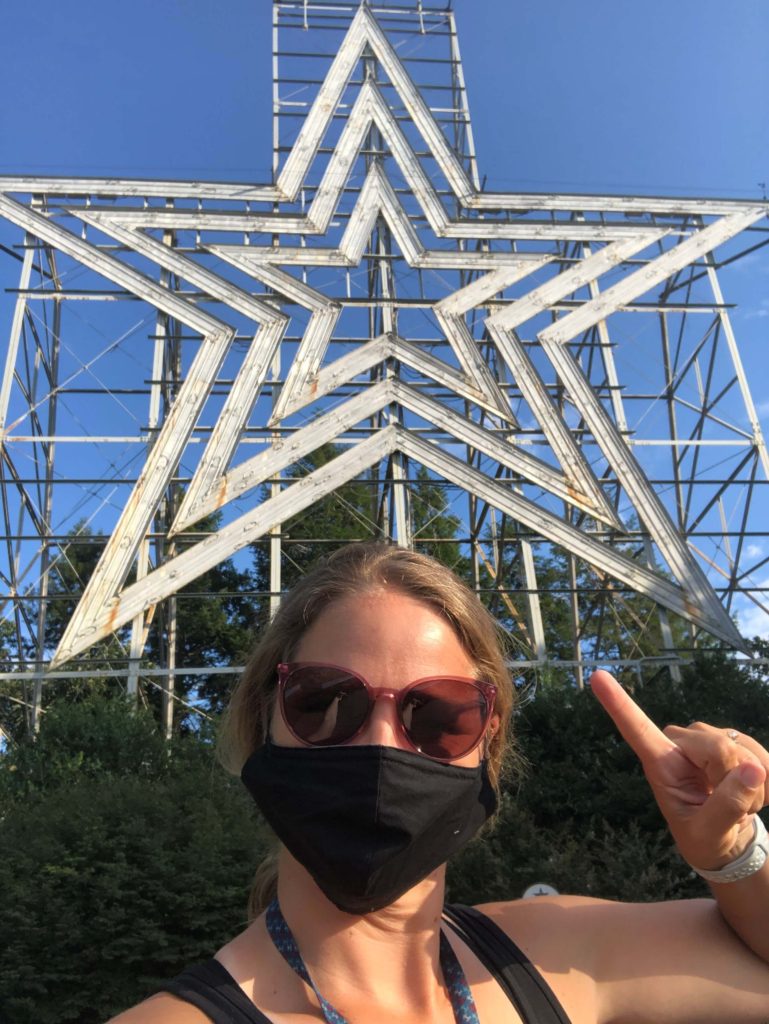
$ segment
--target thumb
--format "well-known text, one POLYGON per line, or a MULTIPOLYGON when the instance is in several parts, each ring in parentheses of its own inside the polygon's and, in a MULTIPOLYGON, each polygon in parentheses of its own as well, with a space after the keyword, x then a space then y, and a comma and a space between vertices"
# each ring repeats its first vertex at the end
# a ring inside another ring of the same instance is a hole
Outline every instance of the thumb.
POLYGON ((764 786, 767 774, 764 767, 748 760, 737 766, 725 776, 702 807, 700 821, 703 831, 713 837, 725 835, 745 817, 760 810, 763 804, 764 786))

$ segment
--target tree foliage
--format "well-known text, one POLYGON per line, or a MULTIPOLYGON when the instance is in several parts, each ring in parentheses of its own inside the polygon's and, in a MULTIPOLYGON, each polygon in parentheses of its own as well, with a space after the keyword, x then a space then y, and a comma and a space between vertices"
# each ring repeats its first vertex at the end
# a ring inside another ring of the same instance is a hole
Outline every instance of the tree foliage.
POLYGON ((250 878, 264 850, 263 832, 244 788, 213 763, 210 739, 189 736, 166 747, 149 714, 131 712, 122 701, 95 700, 75 706, 61 705, 45 717, 39 739, 2 758, 2 824, 0 828, 0 890, 4 895, 4 913, 0 922, 0 1000, 4 1024, 97 1024, 157 989, 158 984, 191 962, 204 959, 245 924, 245 908, 250 878))
MULTIPOLYGON (((199 704, 209 713, 220 713, 226 702, 232 681, 217 674, 185 676, 183 668, 241 664, 253 644, 255 617, 254 578, 250 568, 237 567, 233 560, 226 560, 181 589, 175 597, 175 692, 183 701, 199 704)), ((72 529, 78 540, 70 544, 56 557, 51 570, 45 624, 45 645, 49 655, 58 644, 103 550, 104 538, 82 522, 72 529)), ((99 692, 105 695, 125 686, 123 674, 113 678, 84 674, 79 678, 59 681, 44 688, 43 709, 60 702, 73 703, 99 692)), ((87 674, 90 668, 107 671, 112 664, 125 665, 129 642, 129 630, 126 626, 116 634, 94 645, 69 666, 87 674)), ((158 606, 150 622, 141 667, 147 669, 168 664, 170 610, 167 600, 158 606)), ((161 691, 146 679, 142 681, 144 703, 160 715, 161 691)), ((7 712, 0 721, 17 723, 12 736, 19 737, 25 727, 18 712, 0 702, 0 713, 7 712)), ((195 534, 215 532, 222 518, 216 513, 195 524, 195 534)), ((176 555, 198 540, 183 532, 173 542, 176 555)), ((189 724, 184 713, 177 716, 178 727, 184 732, 189 724)), ((3 634, 0 630, 0 657, 3 651, 3 634)))
MULTIPOLYGON (((334 548, 355 540, 371 539, 377 536, 376 491, 365 477, 348 482, 289 519, 281 527, 282 558, 281 563, 281 590, 285 592, 293 586, 319 558, 330 553, 334 548)), ((270 570, 269 538, 264 538, 252 547, 257 588, 264 596, 260 607, 259 622, 264 625, 269 620, 270 570)), ((288 470, 288 476, 300 478, 325 465, 342 452, 340 446, 329 443, 321 446, 288 470)))
POLYGON ((470 561, 462 551, 457 536, 461 526, 460 518, 448 510, 446 499, 446 490, 434 481, 424 467, 416 467, 410 493, 415 549, 440 561, 460 577, 470 582, 470 561))
MULTIPOLYGON (((665 648, 658 605, 643 594, 628 592, 627 587, 609 578, 579 558, 573 558, 573 581, 569 554, 564 549, 541 541, 533 546, 533 562, 548 658, 556 665, 550 671, 570 679, 570 674, 557 667, 558 662, 575 660, 577 646, 584 657, 601 660, 639 659, 657 656, 665 648), (571 602, 573 585, 578 592, 579 635, 575 642, 571 602)), ((484 539, 489 546, 496 540, 501 564, 496 577, 512 592, 511 596, 521 615, 525 606, 522 599, 528 586, 517 546, 510 536, 503 543, 488 536, 484 539)), ((505 602, 493 593, 486 602, 502 625, 513 633, 521 629, 505 602)), ((693 645, 684 620, 671 613, 668 617, 673 648, 686 649, 693 645)), ((623 554, 644 564, 643 549, 626 542, 616 546, 623 554)))
MULTIPOLYGON (((251 568, 228 559, 204 573, 178 591, 174 599, 176 635, 175 650, 175 690, 182 699, 200 706, 209 714, 219 714, 227 704, 233 678, 216 673, 193 676, 184 674, 184 668, 209 666, 213 668, 243 663, 253 645, 260 604, 255 593, 257 585, 251 568)), ((149 632, 144 658, 147 664, 165 666, 168 662, 170 610, 167 601, 160 605, 149 632)), ((194 524, 194 532, 199 535, 216 532, 221 523, 221 514, 214 514, 194 524)), ((175 554, 179 554, 199 540, 199 536, 190 538, 189 531, 180 534, 174 541, 175 554)), ((147 690, 148 701, 157 711, 160 706, 161 690, 151 686, 147 690)), ((197 728, 197 721, 189 722, 183 712, 176 717, 182 732, 188 727, 197 728)))

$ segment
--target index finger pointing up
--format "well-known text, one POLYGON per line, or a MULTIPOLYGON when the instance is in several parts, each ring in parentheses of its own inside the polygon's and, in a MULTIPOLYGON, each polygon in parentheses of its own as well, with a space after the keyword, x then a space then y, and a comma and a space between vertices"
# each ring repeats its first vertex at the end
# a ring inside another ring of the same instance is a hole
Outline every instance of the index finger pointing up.
POLYGON ((609 672, 602 670, 598 670, 592 674, 590 681, 591 689, 602 706, 612 719, 622 736, 643 763, 668 752, 676 747, 633 700, 609 672))

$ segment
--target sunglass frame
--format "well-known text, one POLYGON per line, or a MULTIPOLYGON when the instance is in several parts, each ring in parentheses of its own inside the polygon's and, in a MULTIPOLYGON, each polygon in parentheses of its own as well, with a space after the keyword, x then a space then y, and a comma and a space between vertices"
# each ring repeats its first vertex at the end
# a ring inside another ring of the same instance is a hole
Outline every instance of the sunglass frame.
POLYGON ((430 759, 444 763, 450 763, 465 757, 474 751, 484 739, 493 716, 497 690, 496 685, 484 680, 460 676, 436 675, 418 678, 400 689, 388 687, 374 687, 361 674, 346 667, 324 662, 289 662, 278 664, 277 671, 279 706, 282 718, 291 735, 302 745, 312 747, 349 745, 365 729, 377 700, 382 698, 394 700, 396 704, 398 729, 403 739, 413 750, 430 759), (308 741, 296 732, 289 720, 285 705, 285 688, 293 673, 304 668, 332 669, 360 682, 368 695, 368 709, 359 727, 348 737, 340 742, 331 744, 308 741), (484 697, 485 705, 483 723, 478 736, 466 750, 449 758, 436 756, 418 746, 410 736, 404 721, 403 710, 408 694, 421 685, 440 681, 459 682, 469 684, 484 697))

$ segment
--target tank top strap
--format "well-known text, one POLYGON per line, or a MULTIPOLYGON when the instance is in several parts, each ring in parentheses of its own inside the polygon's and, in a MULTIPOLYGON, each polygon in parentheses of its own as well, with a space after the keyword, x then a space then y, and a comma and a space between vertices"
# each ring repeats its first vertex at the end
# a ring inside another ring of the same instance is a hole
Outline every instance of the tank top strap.
POLYGON ((270 1024, 269 1020, 247 997, 235 980, 220 962, 212 958, 206 962, 188 967, 180 974, 160 986, 160 991, 166 991, 194 1005, 209 1017, 214 1024, 270 1024))
POLYGON ((549 985, 525 955, 506 934, 490 919, 474 908, 456 904, 445 906, 444 913, 446 921, 482 962, 504 990, 526 1024, 570 1024, 569 1019, 549 985))

